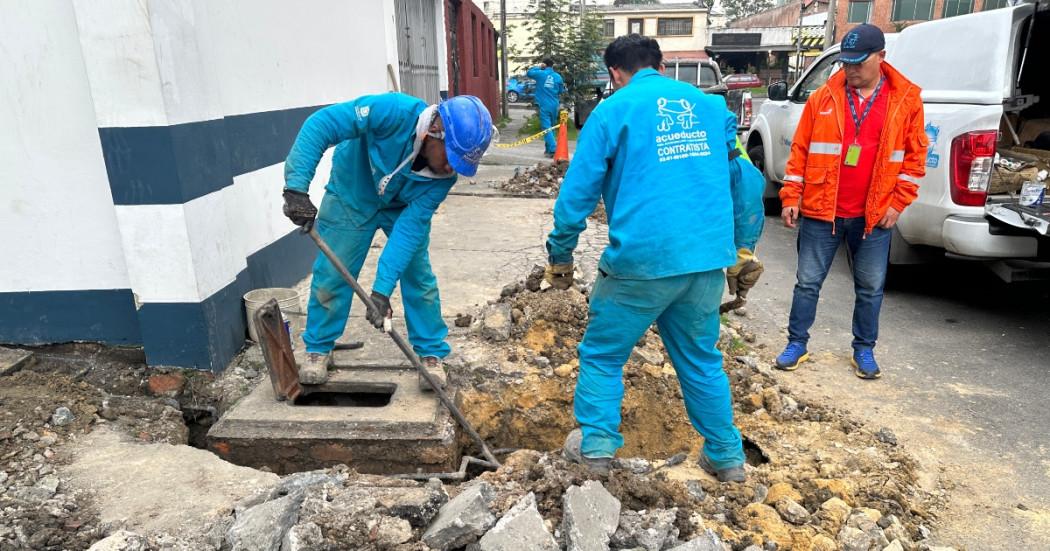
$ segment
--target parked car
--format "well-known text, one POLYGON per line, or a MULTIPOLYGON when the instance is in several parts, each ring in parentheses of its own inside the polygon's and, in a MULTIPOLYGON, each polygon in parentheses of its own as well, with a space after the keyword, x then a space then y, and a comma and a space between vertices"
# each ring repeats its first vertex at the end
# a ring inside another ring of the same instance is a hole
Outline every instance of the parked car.
POLYGON ((522 76, 512 76, 507 83, 507 100, 512 103, 525 102, 533 99, 535 91, 535 80, 522 76))
MULTIPOLYGON (((744 130, 751 124, 751 102, 750 91, 735 91, 730 93, 724 82, 718 65, 711 60, 681 59, 665 61, 663 74, 670 78, 692 84, 708 94, 718 94, 726 98, 727 105, 738 117, 738 128, 744 130)), ((574 119, 577 129, 582 128, 591 111, 599 102, 613 93, 613 89, 606 73, 604 87, 595 89, 594 96, 577 105, 574 119)))
POLYGON ((762 80, 757 75, 742 73, 727 75, 724 80, 728 89, 730 90, 743 89, 748 89, 762 86, 763 84, 762 80))
MULTIPOLYGON (((922 89, 926 132, 930 140, 925 177, 920 182, 918 199, 903 213, 894 229, 890 255, 890 264, 914 264, 945 256, 983 261, 1006 281, 1040 278, 1050 274, 1050 238, 1035 229, 1018 227, 992 214, 998 204, 1011 198, 988 193, 997 152, 1006 152, 1040 129, 1050 128, 1050 99, 1050 83, 1044 67, 1050 66, 1050 33, 1030 32, 1050 26, 1050 6, 1022 5, 916 24, 895 35, 887 35, 887 60, 922 89)), ((794 132, 807 98, 838 69, 836 45, 817 58, 794 87, 780 81, 769 86, 769 98, 762 106, 745 141, 751 160, 763 171, 770 183, 766 191, 767 205, 780 212, 777 193, 782 182, 794 132)))

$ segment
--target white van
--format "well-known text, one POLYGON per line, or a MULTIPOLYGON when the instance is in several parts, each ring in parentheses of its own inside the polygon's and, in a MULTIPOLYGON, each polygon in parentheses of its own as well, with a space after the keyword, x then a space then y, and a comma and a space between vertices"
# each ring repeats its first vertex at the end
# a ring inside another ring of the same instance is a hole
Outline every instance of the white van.
MULTIPOLYGON (((895 229, 890 261, 895 264, 918 263, 937 255, 985 261, 1006 281, 1050 277, 1050 238, 1022 220, 1019 225, 1008 215, 992 216, 1001 202, 1016 203, 1016 198, 988 194, 996 167, 993 163, 997 149, 1005 155, 1012 147, 1028 145, 1043 131, 1050 131, 1050 5, 1022 5, 917 24, 887 36, 887 61, 922 88, 927 133, 930 139, 926 176, 921 180, 918 199, 902 214, 895 229)), ((837 68, 837 45, 820 56, 790 91, 784 83, 773 83, 745 141, 750 155, 772 182, 766 194, 772 203, 782 180, 792 138, 805 101, 837 68)))

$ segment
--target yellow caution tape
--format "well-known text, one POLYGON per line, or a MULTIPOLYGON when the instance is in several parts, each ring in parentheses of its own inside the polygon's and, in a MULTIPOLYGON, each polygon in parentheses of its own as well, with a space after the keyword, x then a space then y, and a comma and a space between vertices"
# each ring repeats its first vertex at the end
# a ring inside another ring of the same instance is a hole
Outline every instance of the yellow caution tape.
POLYGON ((549 133, 559 129, 563 125, 567 123, 568 115, 567 111, 560 111, 560 122, 556 125, 532 135, 518 140, 514 142, 505 144, 501 143, 491 144, 495 147, 500 148, 509 148, 516 147, 530 143, 549 133))

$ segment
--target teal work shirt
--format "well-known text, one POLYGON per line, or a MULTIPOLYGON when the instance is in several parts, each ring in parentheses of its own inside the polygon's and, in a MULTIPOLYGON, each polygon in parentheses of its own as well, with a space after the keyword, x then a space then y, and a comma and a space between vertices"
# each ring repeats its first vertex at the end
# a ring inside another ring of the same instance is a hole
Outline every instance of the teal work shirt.
POLYGON ((737 122, 721 97, 704 94, 692 85, 666 78, 652 69, 639 70, 629 83, 595 108, 583 130, 554 208, 554 227, 546 243, 551 263, 570 263, 580 235, 600 197, 604 201, 609 223, 609 243, 598 266, 610 276, 628 279, 652 279, 719 269, 735 264, 736 248, 748 240, 752 248, 761 228, 761 192, 734 190, 730 175, 729 148, 735 145, 737 122))
POLYGON ((378 191, 380 180, 395 170, 403 160, 413 155, 418 117, 427 106, 421 99, 398 93, 365 96, 318 110, 305 121, 285 162, 285 188, 307 193, 321 157, 329 148, 335 146, 326 193, 334 193, 351 209, 354 218, 364 223, 381 210, 392 209, 399 211, 398 219, 380 256, 373 290, 389 297, 408 264, 428 239, 431 217, 456 181, 455 175, 445 178, 431 178, 412 171, 410 161, 393 176, 381 196, 378 191))
POLYGON ((559 107, 559 97, 565 90, 562 76, 553 69, 548 67, 543 69, 537 67, 528 70, 526 76, 535 80, 535 94, 536 102, 541 108, 555 110, 559 107))

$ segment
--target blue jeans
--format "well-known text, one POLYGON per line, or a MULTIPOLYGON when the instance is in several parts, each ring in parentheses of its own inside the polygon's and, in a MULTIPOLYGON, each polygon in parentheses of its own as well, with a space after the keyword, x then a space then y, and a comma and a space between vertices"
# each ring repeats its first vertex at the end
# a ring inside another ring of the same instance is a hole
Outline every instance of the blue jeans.
POLYGON ((854 337, 852 345, 855 351, 874 348, 878 337, 878 324, 886 276, 892 231, 876 226, 869 235, 864 235, 865 217, 852 218, 836 218, 834 223, 802 217, 797 243, 798 255, 797 281, 794 292, 788 327, 789 341, 807 345, 810 336, 809 331, 815 318, 820 289, 829 272, 832 262, 841 243, 846 242, 848 258, 854 281, 855 299, 852 330, 854 337))
MULTIPOLYGON (((582 453, 589 457, 612 457, 624 443, 620 431, 622 399, 624 395, 623 368, 636 342, 655 321, 680 383, 687 413, 692 425, 705 438, 703 451, 717 469, 743 465, 744 458, 741 435, 734 425, 729 381, 722 367, 722 353, 715 347, 719 334, 719 307, 724 285, 724 271, 715 270, 651 280, 630 280, 600 275, 590 297, 588 326, 579 348, 580 372, 575 391, 574 414, 582 429, 582 453)), ((658 409, 661 404, 650 404, 658 409)))
MULTIPOLYGON (((428 237, 406 268, 399 281, 409 340, 416 354, 423 357, 430 356, 442 358, 450 354, 451 348, 445 340, 448 330, 441 314, 441 305, 437 281, 430 264, 428 250, 428 237)), ((322 201, 316 223, 318 232, 356 279, 359 275, 376 232, 380 230, 390 236, 401 210, 391 209, 381 210, 367 219, 346 206, 341 198, 328 191, 322 201)), ((308 353, 329 353, 345 329, 354 292, 324 254, 319 253, 314 264, 306 327, 303 338, 308 353)))

